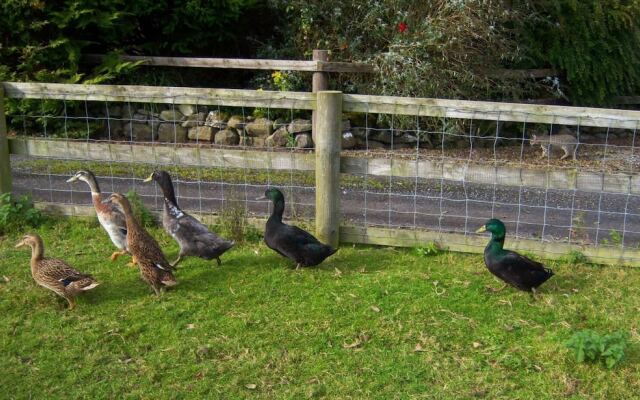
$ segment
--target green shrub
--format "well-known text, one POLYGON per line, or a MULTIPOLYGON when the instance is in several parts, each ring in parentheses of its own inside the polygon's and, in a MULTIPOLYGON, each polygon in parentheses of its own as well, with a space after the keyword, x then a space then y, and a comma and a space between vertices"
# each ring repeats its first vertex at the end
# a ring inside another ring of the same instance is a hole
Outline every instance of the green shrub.
POLYGON ((18 231, 28 227, 35 228, 45 221, 45 217, 40 210, 35 209, 29 195, 24 195, 16 198, 9 193, 0 195, 0 234, 5 234, 18 231))
POLYGON ((563 76, 569 86, 567 94, 573 103, 580 104, 606 105, 612 103, 614 96, 637 94, 640 87, 640 3, 636 0, 544 0, 520 2, 527 5, 527 23, 523 25, 521 43, 527 50, 529 66, 538 67, 545 65, 555 67, 563 76))
POLYGON ((287 33, 284 43, 270 43, 263 47, 265 57, 284 57, 309 58, 312 48, 330 49, 332 59, 338 61, 366 61, 377 65, 377 73, 373 76, 366 74, 342 74, 336 77, 337 88, 346 92, 406 96, 485 99, 490 98, 520 97, 522 90, 521 83, 510 79, 495 79, 490 73, 518 59, 520 53, 512 32, 512 27, 524 19, 515 9, 505 8, 503 3, 483 0, 418 2, 405 0, 384 0, 373 2, 362 0, 347 2, 335 0, 271 0, 272 5, 281 11, 286 20, 282 25, 287 33))
POLYGON ((565 344, 573 353, 577 362, 603 362, 607 368, 612 368, 623 359, 625 350, 628 344, 629 334, 623 331, 618 331, 611 334, 601 335, 593 330, 585 329, 575 333, 565 344))
POLYGON ((566 254, 566 255, 562 257, 562 261, 565 263, 570 264, 587 264, 589 263, 589 259, 581 252, 577 250, 571 250, 571 251, 566 254))

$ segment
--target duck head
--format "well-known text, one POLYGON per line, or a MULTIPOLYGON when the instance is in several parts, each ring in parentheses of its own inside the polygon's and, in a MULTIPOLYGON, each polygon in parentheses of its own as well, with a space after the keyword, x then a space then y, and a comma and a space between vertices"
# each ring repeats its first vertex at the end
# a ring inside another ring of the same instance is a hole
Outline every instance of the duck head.
POLYGON ((177 203, 171 178, 169 173, 163 170, 155 170, 149 177, 144 180, 144 182, 148 182, 155 181, 160 187, 166 199, 167 199, 177 206, 177 203))
POLYGON ((15 248, 19 248, 24 246, 28 246, 32 248, 43 245, 42 244, 42 239, 36 234, 26 234, 15 246, 15 248))
POLYGON ((78 181, 82 181, 88 184, 91 188, 92 192, 100 193, 100 191, 95 176, 92 171, 86 170, 79 170, 70 178, 65 182, 70 183, 74 183, 78 181))
POLYGON ((279 189, 272 187, 265 190, 264 196, 259 197, 257 200, 269 199, 270 200, 274 203, 284 202, 284 195, 279 189))
POLYGON ((487 231, 491 233, 493 238, 499 239, 503 239, 506 234, 506 229, 504 223, 498 219, 490 219, 481 227, 475 233, 481 233, 487 231))

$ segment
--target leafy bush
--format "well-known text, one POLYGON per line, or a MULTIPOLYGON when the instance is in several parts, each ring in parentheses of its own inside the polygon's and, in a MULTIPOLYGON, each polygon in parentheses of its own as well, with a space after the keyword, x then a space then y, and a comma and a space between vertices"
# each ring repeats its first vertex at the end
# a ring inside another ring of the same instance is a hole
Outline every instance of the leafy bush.
POLYGON ((640 87, 640 2, 633 0, 544 0, 540 1, 525 1, 529 17, 521 32, 523 36, 520 41, 527 50, 529 66, 538 67, 542 65, 553 66, 563 74, 569 86, 568 95, 573 103, 601 105, 610 104, 615 96, 637 94, 640 87))
POLYGON ((562 257, 562 261, 568 264, 585 264, 589 263, 589 260, 587 256, 586 256, 581 252, 577 250, 571 250, 571 251, 566 254, 566 255, 562 257))
POLYGON ((139 194, 132 189, 126 193, 126 196, 132 206, 132 210, 135 217, 142 226, 147 227, 153 227, 157 226, 157 220, 153 213, 145 206, 139 194))
POLYGON ((38 210, 34 208, 30 196, 26 195, 15 198, 10 193, 0 194, 0 234, 4 234, 21 230, 27 227, 36 227, 43 223, 45 219, 44 215, 38 210))
POLYGON ((523 17, 513 9, 505 8, 503 3, 484 0, 452 1, 442 0, 423 2, 388 0, 343 2, 335 0, 296 0, 292 1, 272 0, 272 4, 286 16, 286 43, 264 46, 265 57, 309 57, 313 48, 330 49, 334 60, 354 60, 371 62, 377 66, 377 74, 372 78, 366 74, 340 75, 339 89, 349 92, 357 91, 362 93, 407 96, 462 98, 492 98, 517 97, 523 92, 520 83, 507 79, 494 79, 491 72, 519 59, 520 54, 511 30, 523 17))
POLYGON ((607 368, 612 368, 622 360, 624 356, 624 352, 628 344, 629 334, 623 331, 618 331, 611 334, 601 335, 593 330, 585 329, 575 333, 565 344, 574 354, 576 361, 580 363, 585 362, 604 362, 607 368))

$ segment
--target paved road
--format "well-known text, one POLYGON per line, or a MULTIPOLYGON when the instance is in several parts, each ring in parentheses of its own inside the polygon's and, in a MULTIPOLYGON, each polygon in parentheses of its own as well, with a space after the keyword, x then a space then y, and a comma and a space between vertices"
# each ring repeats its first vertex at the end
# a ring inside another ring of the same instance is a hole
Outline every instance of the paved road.
MULTIPOLYGON (((568 238, 573 219, 574 235, 592 242, 611 241, 610 229, 623 233, 625 246, 638 246, 640 242, 640 196, 605 194, 567 190, 544 190, 446 181, 441 186, 439 180, 426 180, 419 182, 418 192, 388 193, 384 191, 343 189, 342 202, 343 218, 353 223, 386 226, 416 227, 449 232, 472 232, 487 219, 493 216, 512 222, 506 225, 512 234, 515 230, 520 237, 560 240, 568 238)), ((216 182, 179 182, 175 185, 181 208, 203 212, 218 212, 232 200, 238 200, 246 204, 249 213, 258 217, 270 213, 269 202, 255 200, 266 188, 261 185, 227 184, 216 182)), ((90 204, 90 197, 85 184, 66 184, 67 176, 34 175, 28 172, 14 170, 13 176, 16 193, 32 193, 35 200, 74 204, 90 204)), ((129 178, 101 178, 100 183, 103 192, 125 192, 133 188, 141 194, 145 203, 152 209, 159 209, 162 203, 161 193, 156 186, 129 178)), ((313 217, 315 195, 313 187, 289 187, 284 191, 287 198, 287 215, 296 214, 303 217, 313 217)))

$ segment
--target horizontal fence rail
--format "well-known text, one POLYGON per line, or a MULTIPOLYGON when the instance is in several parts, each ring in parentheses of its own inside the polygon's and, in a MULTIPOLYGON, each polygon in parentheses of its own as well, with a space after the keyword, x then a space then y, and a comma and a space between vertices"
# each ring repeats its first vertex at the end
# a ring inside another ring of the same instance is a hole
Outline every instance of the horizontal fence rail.
POLYGON ((102 101, 144 103, 171 104, 187 103, 185 104, 264 107, 311 110, 315 109, 315 95, 310 93, 296 92, 261 91, 233 89, 218 89, 117 85, 76 85, 49 83, 20 83, 12 82, 2 84, 5 90, 5 96, 9 98, 24 99, 46 99, 92 101, 102 101))
MULTIPOLYGON (((148 56, 138 56, 125 55, 118 57, 124 61, 142 62, 144 65, 153 66, 183 67, 202 68, 237 69, 266 70, 301 71, 310 72, 327 72, 350 73, 370 73, 374 72, 374 67, 368 64, 359 63, 321 61, 276 60, 268 59, 245 59, 211 58, 168 57, 148 56)), ((83 57, 86 62, 100 63, 106 56, 95 54, 89 54, 83 57)))

